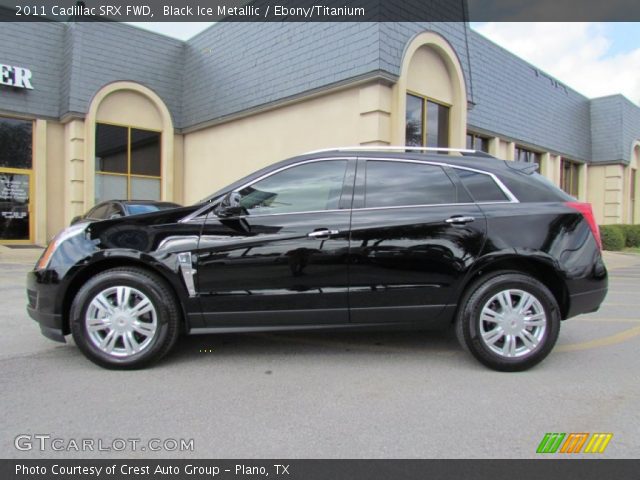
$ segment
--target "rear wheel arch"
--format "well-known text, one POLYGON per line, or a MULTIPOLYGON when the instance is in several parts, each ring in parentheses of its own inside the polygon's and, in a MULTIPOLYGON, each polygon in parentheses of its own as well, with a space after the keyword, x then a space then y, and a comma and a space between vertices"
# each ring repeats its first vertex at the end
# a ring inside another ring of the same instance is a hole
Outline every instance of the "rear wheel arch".
POLYGON ((127 267, 139 268, 160 277, 167 285, 174 296, 174 299, 180 307, 181 319, 182 326, 186 329, 186 324, 188 316, 185 305, 175 285, 167 274, 160 269, 153 267, 142 261, 128 257, 109 257, 93 263, 76 273, 67 286, 61 305, 61 309, 63 320, 62 330, 65 335, 71 333, 70 324, 70 312, 72 304, 78 292, 87 281, 94 276, 106 270, 114 268, 127 267))
MULTIPOLYGON (((560 309, 560 315, 561 319, 565 319, 569 310, 569 295, 563 280, 553 266, 548 262, 540 259, 519 257, 515 256, 506 256, 482 263, 473 270, 468 277, 458 296, 459 299, 462 300, 469 291, 480 279, 487 278, 498 272, 509 272, 518 273, 531 276, 547 287, 554 296, 560 309)), ((463 302, 459 301, 456 311, 460 309, 463 302)), ((457 311, 452 320, 456 319, 457 311)))
POLYGON ((495 370, 510 372, 526 370, 543 361, 552 350, 557 340, 560 328, 560 316, 559 307, 552 292, 538 279, 528 274, 511 270, 498 270, 477 278, 470 286, 461 299, 460 306, 456 314, 455 331, 459 343, 480 362, 495 370))

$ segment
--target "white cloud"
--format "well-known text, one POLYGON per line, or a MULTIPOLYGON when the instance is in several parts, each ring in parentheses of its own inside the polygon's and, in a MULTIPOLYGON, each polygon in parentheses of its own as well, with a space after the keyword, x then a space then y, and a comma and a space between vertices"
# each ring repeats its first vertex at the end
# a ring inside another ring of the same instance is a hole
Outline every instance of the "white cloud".
POLYGON ((182 40, 187 40, 212 25, 215 22, 125 22, 138 27, 159 33, 182 40))
POLYGON ((605 26, 598 23, 563 23, 559 22, 545 23, 500 23, 492 22, 473 27, 480 33, 590 98, 621 93, 634 102, 640 105, 640 48, 615 54, 610 53, 612 42, 607 36, 605 26))

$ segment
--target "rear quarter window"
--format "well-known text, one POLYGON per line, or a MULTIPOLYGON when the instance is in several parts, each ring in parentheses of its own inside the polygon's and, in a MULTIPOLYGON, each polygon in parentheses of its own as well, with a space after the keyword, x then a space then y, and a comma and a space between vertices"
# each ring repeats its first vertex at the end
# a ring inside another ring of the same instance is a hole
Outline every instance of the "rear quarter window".
POLYGON ((491 176, 486 174, 467 170, 455 169, 456 172, 461 181, 476 202, 493 202, 508 201, 508 198, 491 176))
POLYGON ((516 197, 521 202, 563 202, 575 200, 572 197, 562 190, 541 174, 537 173, 530 173, 530 174, 515 171, 497 175, 505 185, 516 197))

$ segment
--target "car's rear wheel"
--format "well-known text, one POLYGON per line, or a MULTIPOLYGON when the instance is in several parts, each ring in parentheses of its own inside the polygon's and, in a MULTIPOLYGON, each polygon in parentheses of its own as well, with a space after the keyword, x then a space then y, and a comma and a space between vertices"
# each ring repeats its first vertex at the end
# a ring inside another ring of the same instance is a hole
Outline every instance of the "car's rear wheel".
POLYGON ((479 280, 470 287, 463 299, 456 321, 456 333, 461 344, 467 348, 480 362, 493 369, 503 371, 519 371, 528 369, 540 362, 549 354, 557 340, 560 327, 560 314, 556 299, 549 289, 536 279, 519 273, 509 272, 497 272, 490 276, 479 280))
POLYGON ((179 312, 173 295, 166 283, 158 276, 143 269, 124 267, 106 270, 90 279, 79 291, 73 302, 70 314, 71 328, 74 340, 83 353, 94 363, 107 368, 141 368, 162 358, 173 346, 179 334, 179 312))

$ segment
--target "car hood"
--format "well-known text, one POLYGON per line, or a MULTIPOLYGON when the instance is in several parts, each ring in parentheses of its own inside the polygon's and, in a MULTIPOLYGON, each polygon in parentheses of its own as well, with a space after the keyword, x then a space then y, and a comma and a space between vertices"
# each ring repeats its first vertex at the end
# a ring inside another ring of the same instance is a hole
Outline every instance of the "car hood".
POLYGON ((125 249, 146 252, 159 249, 170 240, 174 243, 182 239, 192 239, 198 235, 201 227, 200 222, 189 222, 181 223, 180 221, 203 205, 195 205, 193 206, 176 208, 100 221, 89 221, 86 227, 86 238, 100 249, 125 249))

